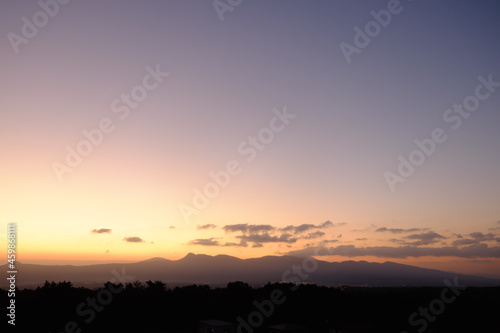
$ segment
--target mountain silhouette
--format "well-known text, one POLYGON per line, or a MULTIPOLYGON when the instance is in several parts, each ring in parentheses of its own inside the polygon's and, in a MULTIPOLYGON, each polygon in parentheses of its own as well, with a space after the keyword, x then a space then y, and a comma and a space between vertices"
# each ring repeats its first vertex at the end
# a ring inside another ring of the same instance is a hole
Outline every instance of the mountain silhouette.
MULTIPOLYGON (((240 281, 255 285, 284 281, 299 283, 311 283, 328 286, 346 285, 375 287, 380 286, 443 286, 445 280, 452 281, 457 278, 459 284, 471 286, 500 286, 500 279, 487 278, 416 267, 392 262, 376 263, 361 261, 328 262, 314 259, 289 256, 265 256, 260 258, 242 259, 226 255, 213 256, 190 253, 180 260, 170 260, 162 258, 154 258, 134 263, 101 264, 84 266, 23 264, 18 262, 17 287, 34 287, 42 284, 46 281, 70 281, 75 285, 90 286, 112 280, 119 273, 125 272, 131 282, 136 281, 159 280, 171 285, 203 284, 216 285, 225 285, 229 282, 240 281)), ((7 287, 7 279, 0 283, 1 288, 7 287)), ((7 265, 2 265, 0 269, 7 271, 7 265)))

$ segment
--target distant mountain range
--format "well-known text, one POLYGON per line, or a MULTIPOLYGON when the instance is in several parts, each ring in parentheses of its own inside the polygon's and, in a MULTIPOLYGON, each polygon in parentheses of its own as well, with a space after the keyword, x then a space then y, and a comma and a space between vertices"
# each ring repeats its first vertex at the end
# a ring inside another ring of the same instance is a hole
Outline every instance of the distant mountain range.
MULTIPOLYGON (((487 278, 453 273, 388 262, 376 263, 348 261, 332 263, 313 259, 288 256, 268 256, 251 259, 241 259, 225 255, 211 256, 191 253, 182 259, 173 261, 161 258, 154 258, 136 263, 114 264, 103 264, 83 266, 59 265, 38 265, 17 263, 17 287, 34 287, 47 281, 70 281, 76 286, 100 286, 107 281, 115 281, 116 276, 125 273, 129 281, 161 280, 169 286, 192 284, 206 284, 224 286, 229 282, 242 281, 254 285, 260 285, 269 282, 287 281, 297 283, 310 283, 329 286, 347 285, 356 286, 445 286, 444 279, 453 282, 456 277, 460 285, 475 286, 500 286, 500 279, 487 278)), ((7 279, 0 280, 0 288, 7 288, 7 279)), ((0 267, 3 272, 8 271, 6 264, 0 267)))

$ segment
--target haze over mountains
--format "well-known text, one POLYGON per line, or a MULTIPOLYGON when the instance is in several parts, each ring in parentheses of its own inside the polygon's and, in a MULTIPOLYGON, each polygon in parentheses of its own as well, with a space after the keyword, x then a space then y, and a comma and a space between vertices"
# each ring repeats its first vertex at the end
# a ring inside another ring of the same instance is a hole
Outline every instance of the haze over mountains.
MULTIPOLYGON (((190 253, 185 257, 176 261, 160 258, 154 258, 136 263, 118 264, 104 264, 83 266, 59 265, 39 265, 18 263, 17 287, 34 287, 47 281, 70 281, 75 285, 100 286, 107 281, 116 281, 116 277, 120 275, 126 276, 126 282, 154 280, 161 280, 169 286, 192 284, 205 284, 225 286, 228 282, 241 281, 256 285, 284 281, 296 283, 311 283, 330 286, 340 285, 365 286, 443 286, 445 279, 453 282, 456 277, 459 284, 470 286, 500 286, 500 279, 487 278, 453 273, 388 262, 376 263, 348 261, 331 263, 310 258, 303 258, 288 256, 268 256, 250 259, 241 259, 225 255, 212 256, 190 253)), ((4 289, 7 285, 4 278, 0 285, 4 289)), ((6 264, 0 268, 5 272, 8 270, 6 264)))

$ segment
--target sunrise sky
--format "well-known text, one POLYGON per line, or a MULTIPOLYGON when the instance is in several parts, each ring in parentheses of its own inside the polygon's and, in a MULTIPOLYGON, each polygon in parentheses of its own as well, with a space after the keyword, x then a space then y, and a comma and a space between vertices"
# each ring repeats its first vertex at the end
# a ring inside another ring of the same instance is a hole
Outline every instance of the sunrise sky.
POLYGON ((500 45, 498 37, 500 4, 496 1, 297 1, 293 0, 228 2, 196 1, 41 1, 42 5, 34 1, 12 1, 0 3, 0 148, 2 159, 0 166, 0 247, 6 248, 7 223, 18 223, 18 260, 27 263, 82 263, 145 260, 155 256, 178 260, 188 253, 225 254, 246 258, 283 254, 306 255, 322 244, 333 254, 317 257, 329 261, 357 260, 388 261, 466 273, 500 275, 500 45))

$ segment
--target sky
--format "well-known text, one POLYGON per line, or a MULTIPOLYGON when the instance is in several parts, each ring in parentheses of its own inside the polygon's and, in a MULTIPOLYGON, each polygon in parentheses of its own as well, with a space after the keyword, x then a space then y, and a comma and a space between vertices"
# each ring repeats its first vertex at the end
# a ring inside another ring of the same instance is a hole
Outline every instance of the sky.
POLYGON ((190 252, 251 258, 269 255, 312 255, 327 261, 362 260, 377 262, 390 261, 463 273, 500 276, 500 120, 499 3, 495 1, 395 1, 259 1, 239 0, 193 1, 43 0, 0 3, 0 189, 0 247, 7 248, 7 224, 17 224, 17 260, 27 263, 72 263, 135 261, 158 257, 178 260, 190 252))

